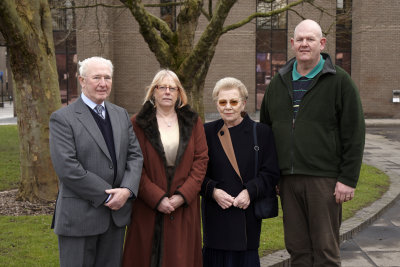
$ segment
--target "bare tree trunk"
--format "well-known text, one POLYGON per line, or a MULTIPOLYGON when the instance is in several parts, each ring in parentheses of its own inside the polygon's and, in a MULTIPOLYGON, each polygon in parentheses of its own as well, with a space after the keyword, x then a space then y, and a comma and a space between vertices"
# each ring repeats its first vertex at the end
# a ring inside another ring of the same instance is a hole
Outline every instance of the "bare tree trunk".
POLYGON ((7 43, 11 58, 10 63, 15 83, 14 91, 16 111, 17 112, 20 144, 21 180, 19 191, 19 199, 31 201, 50 201, 56 198, 58 187, 57 177, 52 167, 49 149, 49 129, 48 124, 51 113, 61 107, 60 95, 54 49, 52 30, 52 20, 47 0, 1 0, 0 5, 0 29, 7 43))

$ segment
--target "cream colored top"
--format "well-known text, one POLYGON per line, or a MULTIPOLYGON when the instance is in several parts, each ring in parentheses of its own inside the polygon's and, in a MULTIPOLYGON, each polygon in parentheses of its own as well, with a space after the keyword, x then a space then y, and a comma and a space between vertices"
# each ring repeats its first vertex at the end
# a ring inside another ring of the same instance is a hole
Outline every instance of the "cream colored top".
POLYGON ((163 145, 167 163, 167 166, 174 166, 177 154, 177 152, 179 144, 179 127, 178 123, 172 123, 174 124, 167 128, 163 127, 159 128, 161 140, 163 145))

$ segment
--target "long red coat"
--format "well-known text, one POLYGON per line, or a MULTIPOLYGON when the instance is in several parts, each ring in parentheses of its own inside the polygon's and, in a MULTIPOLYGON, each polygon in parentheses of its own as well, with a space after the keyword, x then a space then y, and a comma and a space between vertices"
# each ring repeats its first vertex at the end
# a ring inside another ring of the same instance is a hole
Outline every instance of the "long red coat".
POLYGON ((198 115, 186 106, 176 110, 178 117, 180 138, 175 170, 172 181, 168 182, 166 172, 166 162, 155 115, 155 110, 152 104, 147 102, 139 113, 132 118, 135 133, 140 143, 144 159, 142 175, 138 195, 133 205, 131 224, 128 228, 125 245, 123 261, 123 266, 152 267, 202 267, 200 220, 200 204, 199 193, 206 171, 208 159, 208 150, 203 125, 198 115), (181 194, 184 198, 186 203, 169 215, 160 214, 156 208, 163 197, 169 197, 177 193, 181 194), (158 244, 162 255, 155 253, 158 244))

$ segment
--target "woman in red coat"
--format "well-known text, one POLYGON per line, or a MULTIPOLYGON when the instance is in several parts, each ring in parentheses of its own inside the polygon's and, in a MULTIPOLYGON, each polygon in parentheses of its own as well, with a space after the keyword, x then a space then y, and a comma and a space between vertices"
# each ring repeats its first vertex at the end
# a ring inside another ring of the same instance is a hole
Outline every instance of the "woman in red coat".
POLYGON ((208 152, 203 125, 198 115, 187 104, 187 96, 176 74, 168 70, 162 70, 157 73, 147 91, 144 105, 138 114, 132 117, 133 127, 140 144, 144 159, 142 175, 137 199, 133 206, 131 222, 127 233, 123 261, 123 266, 154 267, 202 267, 202 261, 200 223, 200 204, 199 193, 206 170, 208 159, 208 152))

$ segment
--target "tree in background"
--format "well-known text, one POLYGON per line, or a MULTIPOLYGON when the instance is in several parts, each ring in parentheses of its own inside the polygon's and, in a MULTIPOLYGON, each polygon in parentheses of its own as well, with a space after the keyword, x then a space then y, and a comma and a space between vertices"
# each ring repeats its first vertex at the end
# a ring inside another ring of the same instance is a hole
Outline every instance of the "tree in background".
POLYGON ((300 4, 314 2, 309 0, 298 0, 288 4, 284 1, 272 0, 262 0, 269 3, 279 2, 276 9, 265 13, 255 13, 242 20, 230 25, 225 25, 225 21, 234 5, 239 1, 235 0, 219 0, 217 1, 209 0, 207 8, 203 5, 207 1, 197 0, 173 1, 165 0, 160 4, 145 4, 140 0, 120 0, 130 11, 138 23, 140 28, 140 32, 162 68, 168 68, 174 71, 178 76, 188 94, 191 106, 204 118, 203 94, 206 77, 219 40, 222 35, 230 31, 241 27, 258 17, 269 17, 287 11, 300 4), (176 15, 176 25, 168 23, 161 18, 153 15, 145 8, 150 7, 171 7, 176 6, 180 7, 176 15), (208 23, 197 42, 194 41, 200 15, 204 15, 208 23))
POLYGON ((61 107, 60 95, 54 49, 51 14, 47 0, 0 0, 0 31, 6 41, 10 58, 10 64, 15 84, 14 89, 14 102, 18 119, 20 147, 21 179, 19 190, 19 199, 34 202, 55 200, 58 189, 58 181, 52 166, 49 150, 49 131, 48 124, 51 113, 61 107))

